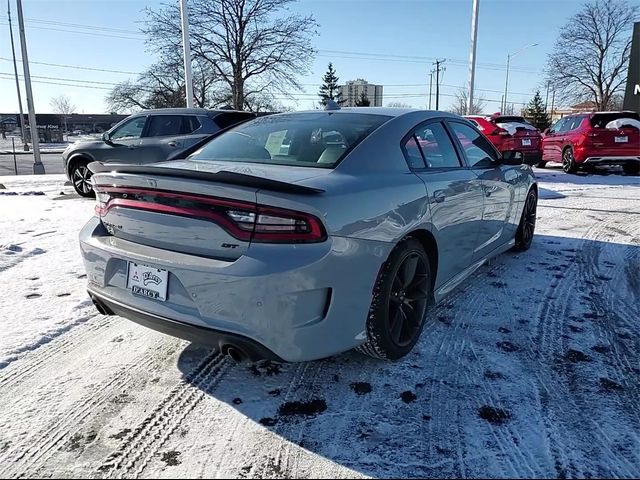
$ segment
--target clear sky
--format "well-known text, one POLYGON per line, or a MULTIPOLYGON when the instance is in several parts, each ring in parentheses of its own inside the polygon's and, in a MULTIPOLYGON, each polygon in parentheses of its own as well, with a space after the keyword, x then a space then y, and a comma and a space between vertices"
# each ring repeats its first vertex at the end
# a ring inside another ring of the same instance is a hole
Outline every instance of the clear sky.
MULTIPOLYGON (((467 83, 472 0, 300 0, 292 7, 297 13, 314 15, 320 26, 313 43, 318 51, 309 75, 299 78, 306 91, 295 93, 295 100, 280 100, 300 110, 310 108, 317 99, 316 93, 329 61, 333 62, 341 81, 363 78, 372 83, 384 85, 384 104, 397 100, 424 109, 428 101, 429 77, 435 58, 446 58, 441 100, 441 110, 449 106, 457 89, 467 83)), ((51 112, 50 99, 61 94, 69 96, 80 113, 105 113, 104 97, 113 84, 134 77, 154 60, 145 50, 144 37, 138 32, 146 7, 158 7, 162 2, 149 0, 23 0, 27 39, 36 111, 42 113, 51 112), (75 68, 116 70, 120 73, 75 68), (66 65, 54 66, 42 63, 66 65)), ((476 95, 488 100, 486 112, 497 111, 504 87, 506 55, 527 45, 538 43, 512 58, 509 85, 509 101, 526 103, 540 86, 544 93, 543 67, 560 29, 580 7, 583 1, 565 0, 480 0, 476 80, 476 95)), ((1 0, 0 46, 0 112, 16 112, 17 104, 5 3, 1 0)), ((11 0, 12 20, 17 24, 15 0, 11 0)), ((17 25, 14 29, 14 39, 18 42, 17 25)), ((18 43, 17 56, 21 57, 18 43)))

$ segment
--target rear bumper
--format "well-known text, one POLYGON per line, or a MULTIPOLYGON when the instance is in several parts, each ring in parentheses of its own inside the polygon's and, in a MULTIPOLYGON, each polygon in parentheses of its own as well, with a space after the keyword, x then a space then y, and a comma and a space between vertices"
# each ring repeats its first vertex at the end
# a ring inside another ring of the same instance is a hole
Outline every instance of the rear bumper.
POLYGON ((584 161, 585 164, 600 165, 622 165, 630 163, 640 162, 640 156, 589 156, 584 161))
POLYGON ((274 353, 262 345, 246 337, 180 322, 139 310, 103 296, 89 289, 88 292, 93 302, 101 313, 120 316, 146 327, 168 335, 188 340, 195 343, 214 346, 220 351, 224 351, 224 347, 232 346, 242 352, 244 357, 250 361, 269 360, 282 362, 283 360, 274 353))
POLYGON ((229 339, 247 340, 262 347, 249 349, 292 362, 319 359, 352 349, 366 341, 366 320, 371 301, 371 292, 380 267, 392 248, 391 244, 332 236, 324 243, 300 245, 255 244, 234 262, 175 252, 136 243, 108 235, 97 217, 93 217, 80 233, 80 244, 91 295, 108 303, 109 308, 124 317, 176 336, 216 345, 229 339), (134 295, 126 286, 129 260, 168 271, 167 300, 163 302, 134 295))

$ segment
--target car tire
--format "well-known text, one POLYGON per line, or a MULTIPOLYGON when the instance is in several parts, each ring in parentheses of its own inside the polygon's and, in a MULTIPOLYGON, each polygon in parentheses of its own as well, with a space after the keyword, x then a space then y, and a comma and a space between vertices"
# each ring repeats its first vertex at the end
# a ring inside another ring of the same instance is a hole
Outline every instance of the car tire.
POLYGON ((366 326, 367 342, 356 349, 362 353, 378 359, 395 360, 402 358, 410 352, 418 341, 424 325, 424 320, 433 295, 430 263, 427 254, 419 241, 410 237, 398 244, 382 267, 375 284, 366 326))
POLYGON ((539 161, 536 165, 537 168, 546 168, 547 161, 539 161))
POLYGON ((538 196, 536 190, 532 187, 527 195, 523 209, 520 222, 516 232, 514 249, 517 251, 524 251, 529 249, 532 243, 535 231, 538 196))
POLYGON ((562 157, 562 168, 565 173, 575 174, 578 170, 573 153, 572 147, 568 147, 563 150, 562 157))
POLYGON ((91 198, 95 196, 90 180, 92 175, 91 171, 87 167, 89 161, 82 159, 73 162, 69 172, 71 181, 75 191, 81 196, 91 198))
POLYGON ((633 163, 627 163, 623 165, 623 172, 627 175, 640 175, 640 162, 635 162, 633 163))

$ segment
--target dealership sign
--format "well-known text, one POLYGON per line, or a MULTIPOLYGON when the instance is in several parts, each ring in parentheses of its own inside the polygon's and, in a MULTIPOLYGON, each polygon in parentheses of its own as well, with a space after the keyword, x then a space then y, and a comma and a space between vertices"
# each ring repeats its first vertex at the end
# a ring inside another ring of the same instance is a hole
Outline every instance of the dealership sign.
POLYGON ((630 58, 626 90, 625 89, 624 109, 634 111, 640 113, 640 22, 636 22, 634 25, 630 58))

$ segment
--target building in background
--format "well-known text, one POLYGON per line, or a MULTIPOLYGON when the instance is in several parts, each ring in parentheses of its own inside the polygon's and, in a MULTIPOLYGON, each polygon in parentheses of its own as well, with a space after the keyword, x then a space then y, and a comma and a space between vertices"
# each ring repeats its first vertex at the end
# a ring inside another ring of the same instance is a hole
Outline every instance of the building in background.
POLYGON ((370 106, 374 106, 378 107, 382 106, 383 86, 371 84, 363 79, 358 79, 356 80, 347 81, 345 85, 341 86, 341 93, 342 97, 345 101, 343 106, 355 107, 363 92, 366 95, 370 102, 370 106))

